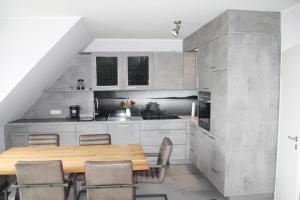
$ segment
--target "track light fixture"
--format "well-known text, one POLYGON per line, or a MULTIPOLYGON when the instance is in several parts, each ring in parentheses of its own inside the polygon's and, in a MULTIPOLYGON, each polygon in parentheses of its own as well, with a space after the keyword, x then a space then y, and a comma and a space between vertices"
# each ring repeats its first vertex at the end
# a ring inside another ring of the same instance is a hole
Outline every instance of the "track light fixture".
POLYGON ((182 22, 178 20, 179 21, 175 21, 174 24, 177 26, 175 28, 171 30, 171 33, 176 37, 178 37, 179 32, 182 22))

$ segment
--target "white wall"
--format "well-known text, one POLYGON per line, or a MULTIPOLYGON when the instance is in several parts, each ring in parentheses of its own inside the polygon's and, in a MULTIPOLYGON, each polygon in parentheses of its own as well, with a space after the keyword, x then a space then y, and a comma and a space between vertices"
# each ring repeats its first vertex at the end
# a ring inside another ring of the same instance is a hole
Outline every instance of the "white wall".
POLYGON ((281 26, 282 38, 282 51, 288 50, 290 48, 300 43, 300 4, 297 5, 282 12, 281 20, 282 20, 281 26))
MULTIPOLYGON (((41 95, 43 90, 49 86, 65 71, 68 64, 77 54, 92 41, 92 37, 83 24, 81 18, 77 17, 76 18, 60 19, 11 19, 1 20, 1 29, 6 33, 0 36, 1 41, 0 50, 0 71, 0 127, 5 125, 9 121, 14 120, 22 116, 36 101, 41 95)), ((3 149, 3 144, 0 143, 0 149, 3 149)), ((3 143, 3 133, 0 138, 3 143)))
POLYGON ((83 51, 88 52, 151 52, 160 51, 164 52, 169 51, 178 52, 182 52, 182 40, 180 39, 96 39, 83 51))

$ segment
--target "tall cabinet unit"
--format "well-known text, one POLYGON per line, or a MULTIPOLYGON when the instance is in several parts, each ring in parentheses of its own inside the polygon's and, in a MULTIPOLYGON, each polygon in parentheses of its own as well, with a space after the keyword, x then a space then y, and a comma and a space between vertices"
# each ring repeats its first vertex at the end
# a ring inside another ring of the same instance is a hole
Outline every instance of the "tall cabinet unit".
POLYGON ((200 128, 196 131, 192 129, 191 138, 195 138, 191 143, 191 160, 228 200, 242 200, 246 199, 269 200, 273 199, 275 184, 275 177, 278 121, 279 93, 280 65, 280 13, 248 11, 229 10, 201 28, 186 40, 185 50, 190 50, 191 38, 195 38, 198 50, 199 90, 204 86, 201 80, 201 73, 204 65, 209 65, 209 90, 211 94, 211 126, 210 133, 200 128))

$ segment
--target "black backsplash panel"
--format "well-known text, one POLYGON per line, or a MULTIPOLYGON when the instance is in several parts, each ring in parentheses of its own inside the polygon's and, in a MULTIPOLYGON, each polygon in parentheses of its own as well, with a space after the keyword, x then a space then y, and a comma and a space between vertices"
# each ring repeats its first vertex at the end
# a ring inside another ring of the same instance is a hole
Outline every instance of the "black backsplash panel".
POLYGON ((133 111, 137 111, 141 112, 145 109, 147 102, 156 102, 160 105, 160 109, 166 111, 166 115, 171 115, 175 114, 180 115, 191 115, 191 109, 193 102, 197 103, 197 90, 161 90, 159 91, 98 91, 94 92, 94 97, 99 99, 99 103, 100 107, 99 111, 99 117, 105 116, 107 117, 109 113, 112 113, 116 111, 121 109, 120 102, 125 99, 132 99, 136 101, 136 105, 134 106, 133 111))

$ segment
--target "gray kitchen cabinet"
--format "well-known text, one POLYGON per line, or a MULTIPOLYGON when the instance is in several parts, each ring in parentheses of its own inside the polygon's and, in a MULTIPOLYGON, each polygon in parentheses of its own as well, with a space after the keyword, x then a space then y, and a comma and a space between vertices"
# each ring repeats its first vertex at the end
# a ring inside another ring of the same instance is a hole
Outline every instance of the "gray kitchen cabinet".
POLYGON ((176 52, 157 52, 155 53, 154 54, 154 89, 183 89, 183 58, 182 53, 176 52))
POLYGON ((106 123, 80 123, 75 125, 76 133, 76 143, 79 147, 79 139, 80 135, 97 134, 107 134, 108 132, 108 124, 106 123))
POLYGON ((59 136, 59 145, 62 146, 75 146, 76 144, 75 128, 74 124, 62 123, 36 123, 34 124, 28 124, 28 135, 33 134, 58 134, 59 136))
POLYGON ((197 89, 197 83, 196 66, 196 53, 194 52, 184 52, 183 55, 184 62, 183 67, 184 67, 183 78, 183 89, 197 89))
POLYGON ((118 90, 122 88, 122 55, 121 53, 93 53, 92 56, 92 70, 91 77, 93 90, 118 90))
POLYGON ((28 146, 28 140, 27 129, 27 125, 25 124, 10 124, 6 126, 5 127, 5 149, 8 149, 12 147, 21 147, 28 146))
POLYGON ((12 147, 24 147, 28 146, 28 134, 26 133, 12 133, 12 147))
POLYGON ((119 122, 121 123, 112 123, 108 125, 108 133, 112 135, 111 136, 112 144, 138 144, 140 143, 139 126, 139 122, 131 123, 133 122, 128 123, 124 122, 119 122))
POLYGON ((153 85, 153 66, 154 58, 153 53, 145 53, 139 52, 137 53, 123 53, 123 88, 127 90, 147 90, 152 89, 153 85))
POLYGON ((186 154, 187 150, 187 122, 184 120, 170 120, 158 121, 152 120, 154 121, 140 121, 140 144, 142 145, 146 152, 151 152, 158 153, 161 144, 164 137, 168 137, 172 140, 173 144, 173 148, 170 159, 171 163, 176 162, 179 160, 184 160, 188 159, 186 154))
MULTIPOLYGON (((210 132, 199 129, 202 136, 190 142, 191 148, 195 149, 195 153, 189 156, 200 170, 223 195, 229 199, 236 199, 243 200, 255 197, 255 199, 266 199, 265 196, 272 196, 274 192, 276 170, 276 156, 278 121, 280 66, 280 13, 268 12, 242 11, 228 10, 223 14, 207 24, 192 35, 198 35, 197 42, 199 49, 197 60, 197 67, 199 79, 199 88, 200 92, 205 86, 211 93, 211 126, 210 132), (217 34, 210 34, 212 30, 216 30, 217 34)), ((187 47, 192 41, 187 41, 187 47)))
POLYGON ((227 69, 228 61, 228 38, 227 34, 226 34, 214 40, 209 43, 210 47, 210 69, 213 70, 220 70, 227 69))
POLYGON ((210 81, 211 76, 210 63, 210 48, 209 44, 202 45, 204 46, 199 47, 199 50, 197 54, 197 64, 198 82, 198 90, 201 91, 209 91, 210 89, 210 85, 211 79, 210 81))
POLYGON ((210 132, 219 137, 223 139, 227 138, 226 137, 227 131, 227 95, 228 89, 227 91, 228 83, 228 71, 226 70, 217 70, 211 72, 211 113, 210 128, 210 132))

